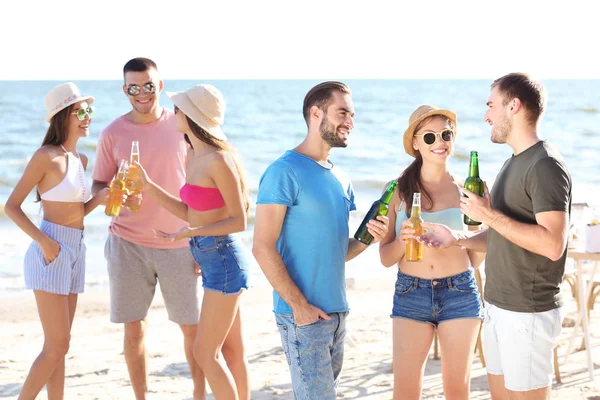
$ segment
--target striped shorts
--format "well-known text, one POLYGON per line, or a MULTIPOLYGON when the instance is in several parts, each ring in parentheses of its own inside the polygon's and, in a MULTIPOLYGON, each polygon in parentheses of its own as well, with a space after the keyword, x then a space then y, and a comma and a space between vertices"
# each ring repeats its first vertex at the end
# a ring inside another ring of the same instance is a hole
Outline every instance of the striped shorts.
POLYGON ((62 226, 43 220, 39 229, 51 238, 59 243, 60 247, 58 256, 47 265, 40 246, 35 240, 27 250, 24 260, 24 278, 27 289, 38 290, 56 294, 65 295, 72 293, 78 294, 84 292, 85 276, 85 258, 86 250, 83 240, 83 230, 62 226))

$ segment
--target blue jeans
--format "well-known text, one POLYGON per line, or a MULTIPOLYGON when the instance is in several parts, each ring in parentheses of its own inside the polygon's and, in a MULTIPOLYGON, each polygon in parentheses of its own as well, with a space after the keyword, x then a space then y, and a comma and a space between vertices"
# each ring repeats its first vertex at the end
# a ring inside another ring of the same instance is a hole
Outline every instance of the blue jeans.
POLYGON ((292 384, 294 395, 297 400, 336 400, 336 390, 343 363, 344 341, 346 330, 346 322, 347 312, 327 314, 332 318, 328 321, 321 319, 311 324, 297 326, 294 321, 293 315, 283 314, 276 314, 276 321, 281 337, 283 349, 290 369, 292 384))
POLYGON ((236 294, 243 290, 249 288, 250 264, 248 253, 246 249, 239 239, 234 235, 224 235, 220 236, 195 236, 191 238, 189 242, 191 252, 195 260, 201 268, 202 272, 202 284, 204 289, 223 293, 224 294, 236 294))
POLYGON ((465 272, 449 277, 430 280, 407 275, 399 271, 398 273, 391 318, 404 318, 420 322, 428 323, 436 327, 442 322, 455 319, 470 318, 483 319, 482 304, 474 275, 474 270, 471 268, 465 272))

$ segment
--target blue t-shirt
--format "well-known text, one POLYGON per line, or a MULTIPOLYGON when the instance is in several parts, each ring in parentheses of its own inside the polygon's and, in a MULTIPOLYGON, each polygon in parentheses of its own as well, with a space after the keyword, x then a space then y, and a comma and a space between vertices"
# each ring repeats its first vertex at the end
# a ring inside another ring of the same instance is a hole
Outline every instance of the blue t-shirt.
MULTIPOLYGON (((257 204, 280 204, 288 207, 279 238, 276 245, 291 278, 299 288, 309 303, 328 313, 348 311, 345 286, 345 261, 348 248, 349 232, 349 212, 356 209, 352 185, 347 175, 336 166, 329 169, 312 159, 289 149, 278 159, 267 168, 260 181, 257 204)), ((275 314, 292 314, 291 307, 274 291, 273 298, 275 314)))

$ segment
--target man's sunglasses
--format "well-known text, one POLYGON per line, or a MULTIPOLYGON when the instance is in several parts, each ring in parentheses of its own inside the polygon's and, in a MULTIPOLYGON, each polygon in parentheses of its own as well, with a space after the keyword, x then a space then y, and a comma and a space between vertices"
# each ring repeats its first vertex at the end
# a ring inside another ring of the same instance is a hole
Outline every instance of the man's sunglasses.
POLYGON ((128 85, 126 89, 129 96, 134 97, 140 94, 143 87, 144 93, 149 94, 154 94, 156 91, 156 85, 152 82, 148 82, 141 87, 135 84, 128 85))
POLYGON ((413 136, 422 136, 424 141, 427 145, 431 145, 435 143, 438 136, 440 136, 443 141, 448 142, 452 141, 454 137, 454 132, 450 129, 446 129, 439 132, 425 132, 420 134, 416 134, 413 136))
POLYGON ((76 114, 78 121, 82 121, 86 118, 86 114, 91 120, 94 116, 95 110, 95 106, 89 106, 86 108, 81 108, 73 112, 72 113, 72 114, 76 114))

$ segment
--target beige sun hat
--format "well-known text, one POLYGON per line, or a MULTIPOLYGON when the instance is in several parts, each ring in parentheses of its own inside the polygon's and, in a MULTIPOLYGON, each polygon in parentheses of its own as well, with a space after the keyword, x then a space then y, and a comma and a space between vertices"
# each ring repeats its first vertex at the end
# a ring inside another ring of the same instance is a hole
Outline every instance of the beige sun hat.
POLYGON ((44 102, 47 110, 47 114, 45 118, 46 122, 50 123, 52 117, 62 110, 73 104, 83 101, 87 101, 91 105, 95 99, 93 96, 83 96, 75 84, 71 82, 69 82, 57 86, 50 91, 45 97, 44 102))
MULTIPOLYGON (((410 116, 409 121, 409 125, 404 134, 403 141, 405 152, 412 157, 416 157, 416 151, 413 147, 412 142, 417 125, 426 118, 435 115, 440 115, 446 117, 451 120, 456 127, 457 118, 456 114, 449 110, 440 109, 431 105, 420 105, 410 116)), ((457 132, 455 126, 454 132, 456 137, 457 132)))
POLYGON ((200 84, 190 88, 183 92, 167 92, 166 94, 181 111, 208 133, 218 139, 223 140, 227 139, 221 128, 224 121, 224 116, 226 105, 225 101, 220 91, 214 86, 207 84, 200 84))

